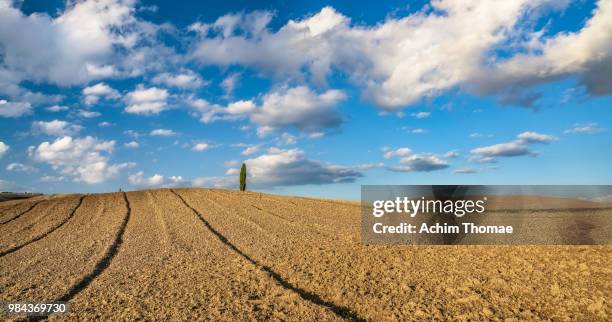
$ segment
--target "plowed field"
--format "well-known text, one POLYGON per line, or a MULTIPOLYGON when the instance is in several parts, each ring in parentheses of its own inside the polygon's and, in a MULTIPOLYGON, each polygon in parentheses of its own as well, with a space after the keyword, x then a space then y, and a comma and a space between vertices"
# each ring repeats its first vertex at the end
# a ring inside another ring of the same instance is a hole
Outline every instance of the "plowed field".
POLYGON ((612 289, 612 246, 363 246, 360 242, 360 208, 356 203, 206 189, 163 189, 136 192, 37 198, 0 203, 0 302, 70 301, 70 314, 48 317, 52 320, 277 320, 508 320, 609 321, 612 289))

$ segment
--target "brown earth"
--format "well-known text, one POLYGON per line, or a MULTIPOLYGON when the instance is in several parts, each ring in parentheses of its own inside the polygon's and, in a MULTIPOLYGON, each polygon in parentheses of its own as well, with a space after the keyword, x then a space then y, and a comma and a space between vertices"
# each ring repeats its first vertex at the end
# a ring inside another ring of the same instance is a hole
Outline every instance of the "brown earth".
POLYGON ((609 299, 612 292, 612 246, 363 246, 360 241, 360 208, 356 203, 206 189, 162 190, 31 199, 12 204, 0 204, 0 301, 70 301, 70 314, 50 318, 65 320, 344 320, 486 320, 509 321, 552 320, 561 321, 610 321, 609 299))

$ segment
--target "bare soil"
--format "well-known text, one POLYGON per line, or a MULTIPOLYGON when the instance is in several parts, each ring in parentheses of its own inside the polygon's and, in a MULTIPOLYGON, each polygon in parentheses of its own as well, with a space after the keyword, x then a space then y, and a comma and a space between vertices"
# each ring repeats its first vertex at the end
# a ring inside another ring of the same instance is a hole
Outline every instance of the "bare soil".
POLYGON ((64 320, 324 320, 391 320, 414 321, 428 320, 567 321, 609 321, 612 286, 612 246, 363 246, 360 241, 360 209, 357 203, 207 189, 160 190, 29 199, 0 206, 0 301, 70 301, 70 314, 49 318, 64 320))

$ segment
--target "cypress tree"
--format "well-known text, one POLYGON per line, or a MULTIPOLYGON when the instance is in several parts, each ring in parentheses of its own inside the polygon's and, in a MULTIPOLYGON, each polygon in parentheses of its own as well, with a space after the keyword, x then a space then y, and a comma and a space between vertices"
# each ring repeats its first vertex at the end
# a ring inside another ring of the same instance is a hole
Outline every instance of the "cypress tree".
POLYGON ((247 174, 246 165, 244 162, 241 167, 240 176, 240 191, 245 191, 246 189, 246 180, 247 174))

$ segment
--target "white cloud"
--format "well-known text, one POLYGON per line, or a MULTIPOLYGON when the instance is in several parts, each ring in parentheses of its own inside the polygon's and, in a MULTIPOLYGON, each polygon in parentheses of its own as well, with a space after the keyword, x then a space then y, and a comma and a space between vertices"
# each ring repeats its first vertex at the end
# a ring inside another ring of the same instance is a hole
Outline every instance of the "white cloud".
POLYGON ((416 118, 419 119, 423 119, 429 117, 431 113, 429 112, 419 112, 417 113, 412 113, 411 115, 416 118))
POLYGON ((236 167, 241 164, 240 163, 240 162, 236 160, 230 160, 225 162, 224 161, 224 165, 227 167, 236 167))
POLYGON ((190 183, 194 186, 202 187, 223 188, 232 188, 238 186, 237 178, 231 177, 225 176, 227 177, 201 177, 193 179, 190 183))
POLYGON ((336 105, 346 99, 346 95, 341 90, 328 90, 320 94, 316 93, 304 86, 289 88, 285 88, 266 94, 263 99, 262 106, 251 116, 251 120, 260 126, 264 126, 276 128, 294 127, 306 132, 313 132, 323 129, 336 127, 341 123, 342 119, 339 113, 336 109, 336 105))
POLYGON ((138 142, 134 141, 130 141, 132 142, 125 143, 124 146, 124 147, 129 148, 138 148, 140 146, 138 142))
POLYGON ((69 109, 69 107, 68 106, 58 105, 53 105, 51 106, 46 108, 47 111, 52 112, 56 112, 65 111, 69 109))
POLYGON ((461 87, 479 94, 500 94, 504 104, 532 105, 540 95, 521 90, 536 84, 576 75, 592 95, 612 94, 612 82, 608 76, 612 71, 612 37, 609 24, 612 19, 612 2, 605 0, 599 1, 592 17, 578 31, 549 33, 547 24, 534 30, 534 24, 529 22, 538 18, 548 10, 563 10, 570 2, 536 1, 521 0, 498 3, 483 1, 460 2, 449 0, 433 1, 422 9, 404 17, 390 18, 371 26, 352 23, 350 19, 327 6, 314 15, 298 20, 290 20, 275 31, 267 27, 273 14, 261 11, 248 14, 232 14, 221 17, 211 24, 197 24, 200 37, 192 55, 203 63, 222 66, 239 65, 251 67, 280 78, 290 77, 299 81, 311 80, 321 86, 334 69, 343 73, 362 89, 362 95, 384 109, 395 110, 415 103, 423 98, 436 96, 452 88, 461 87))
POLYGON ((9 102, 5 100, 0 99, 0 117, 14 118, 29 114, 31 113, 32 107, 30 103, 26 102, 9 102))
MULTIPOLYGON (((395 157, 399 158, 399 165, 393 166, 389 166, 388 169, 395 172, 426 172, 444 169, 450 167, 449 163, 438 155, 431 153, 421 153, 413 154, 412 150, 406 147, 400 148, 394 150, 389 147, 384 147, 380 149, 384 152, 383 157, 386 159, 390 159, 395 157)), ((446 152, 445 157, 454 157, 446 152)))
POLYGON ((294 136, 288 133, 283 133, 279 138, 278 136, 277 141, 279 144, 288 145, 292 145, 297 143, 297 137, 294 136))
POLYGON ((36 172, 37 170, 36 168, 31 166, 20 163, 10 163, 6 168, 7 171, 20 172, 36 172))
POLYGON ((612 33, 610 33, 610 21, 612 21, 612 2, 607 0, 598 1, 597 6, 591 18, 587 20, 582 29, 572 32, 561 32, 551 35, 541 30, 537 30, 526 35, 527 40, 515 49, 520 53, 494 64, 489 68, 481 70, 474 81, 481 91, 490 92, 510 87, 525 87, 573 75, 578 75, 581 83, 585 86, 590 93, 597 95, 612 94, 612 82, 608 76, 612 71, 612 33))
POLYGON ((492 157, 497 157, 502 156, 507 157, 527 155, 535 155, 535 153, 529 149, 527 145, 521 141, 512 141, 512 142, 496 144, 489 146, 478 148, 471 150, 471 153, 476 155, 492 157))
POLYGON ((396 156, 403 157, 410 155, 413 151, 409 148, 405 147, 396 149, 397 150, 392 150, 387 147, 386 146, 383 150, 387 152, 382 156, 386 159, 389 159, 396 156))
POLYGON ((188 89, 196 89, 207 84, 203 81, 199 75, 190 70, 184 70, 177 74, 163 73, 159 74, 152 79, 152 82, 156 84, 162 84, 170 87, 174 87, 188 89))
POLYGON ((542 1, 505 1, 501 3, 481 2, 460 3, 448 0, 432 1, 429 7, 402 18, 390 18, 374 26, 352 25, 350 19, 327 6, 314 15, 300 20, 291 20, 275 32, 266 28, 272 14, 263 12, 228 15, 219 18, 214 24, 206 25, 207 35, 201 38, 192 55, 203 63, 225 66, 236 64, 253 67, 278 76, 290 76, 299 80, 308 77, 318 84, 325 84, 327 76, 334 69, 339 70, 349 76, 352 81, 362 87, 363 95, 385 109, 398 109, 417 102, 420 98, 434 95, 472 80, 482 68, 483 58, 501 43, 514 40, 516 23, 540 5, 542 1))
POLYGON ((133 130, 127 130, 122 133, 124 134, 131 137, 135 139, 138 139, 141 135, 141 134, 133 130))
POLYGON ((523 132, 518 135, 516 140, 509 142, 496 144, 489 146, 477 148, 471 150, 472 156, 476 161, 488 163, 489 162, 495 162, 497 157, 512 157, 528 155, 533 156, 537 156, 538 152, 531 150, 529 146, 531 144, 538 143, 542 143, 546 144, 558 140, 558 138, 553 136, 534 132, 523 132))
POLYGON ((444 154, 444 157, 449 158, 455 158, 459 157, 459 153, 458 152, 453 150, 454 151, 449 151, 444 154))
POLYGON ((151 137, 152 136, 162 136, 166 137, 175 136, 176 134, 177 133, 172 130, 168 129, 155 129, 150 132, 151 137))
POLYGON ((220 120, 235 120, 249 118, 251 122, 258 126, 258 135, 262 137, 277 129, 292 127, 308 133, 313 133, 325 129, 338 127, 342 123, 342 118, 335 106, 346 99, 345 92, 338 90, 328 90, 319 94, 305 86, 284 87, 271 91, 263 96, 260 107, 251 100, 244 100, 233 102, 224 107, 216 104, 212 104, 202 99, 189 100, 188 104, 201 114, 201 122, 208 123, 220 120))
POLYGON ((352 182, 364 175, 350 167, 336 165, 323 163, 307 159, 303 151, 299 149, 284 150, 275 148, 271 148, 266 153, 255 158, 246 160, 248 177, 248 181, 251 185, 263 187, 286 186, 312 184, 322 184, 352 182))
POLYGON ((550 143, 550 142, 558 140, 559 139, 555 137, 550 135, 541 134, 534 132, 522 132, 524 133, 520 133, 517 137, 520 141, 527 143, 550 143))
POLYGON ((225 93, 226 98, 227 97, 231 97, 233 95, 234 91, 238 85, 240 80, 240 74, 238 73, 233 73, 224 78, 221 84, 220 84, 225 93))
POLYGON ((110 65, 98 66, 90 63, 86 63, 85 68, 87 72, 91 77, 95 79, 98 78, 106 78, 110 77, 115 76, 119 73, 118 72, 114 66, 110 65))
POLYGON ((83 127, 79 125, 72 124, 66 121, 54 120, 49 122, 41 121, 36 121, 32 123, 32 129, 34 133, 42 133, 46 135, 55 136, 71 136, 81 131, 83 127))
MULTIPOLYGON (((261 126, 256 129, 256 133, 258 137, 263 138, 264 138, 273 133, 276 130, 272 127, 268 126, 261 126)), ((324 134, 321 132, 316 132, 316 133, 320 134, 324 134)))
POLYGON ((105 121, 98 123, 98 126, 101 127, 108 127, 113 125, 112 123, 105 121))
POLYGON ((95 184, 104 182, 111 178, 114 178, 122 169, 133 167, 134 163, 128 163, 114 164, 109 162, 109 158, 113 151, 115 145, 115 141, 102 141, 90 136, 79 138, 74 138, 66 136, 61 138, 57 138, 54 142, 43 142, 37 147, 32 146, 28 148, 28 153, 33 160, 49 164, 55 170, 62 176, 69 176, 75 179, 75 181, 80 181, 90 184, 95 184))
POLYGON ((128 177, 128 180, 131 185, 138 186, 144 185, 149 186, 157 186, 162 184, 164 177, 158 174, 154 174, 153 176, 146 178, 144 177, 144 173, 141 171, 137 173, 128 177))
POLYGON ((7 153, 10 148, 8 145, 1 141, 0 142, 0 158, 1 158, 7 153))
POLYGON ((149 177, 145 177, 143 172, 140 171, 135 174, 128 176, 128 181, 130 185, 140 187, 173 187, 178 185, 184 182, 183 176, 175 176, 165 177, 159 174, 155 174, 149 177))
POLYGON ((126 99, 128 105, 125 110, 126 112, 134 114, 140 114, 147 115, 158 114, 168 108, 167 101, 169 94, 167 90, 155 87, 146 88, 141 84, 133 91, 127 94, 126 99))
POLYGON ((206 143, 196 143, 193 147, 192 149, 193 151, 202 152, 210 148, 210 145, 206 143))
POLYGON ((258 152, 259 151, 259 147, 258 145, 254 145, 246 148, 241 152, 241 155, 247 156, 252 155, 258 152))
POLYGON ((112 99, 116 99, 120 98, 120 94, 114 89, 104 83, 99 83, 92 86, 85 87, 82 92, 85 97, 85 104, 90 105, 97 104, 101 98, 112 99))
POLYGON ((407 156, 400 159, 400 166, 392 166, 388 169, 395 172, 427 172, 444 169, 450 166, 448 162, 440 158, 434 154, 426 153, 421 153, 407 156))
POLYGON ((220 120, 238 120, 246 117, 255 110, 255 103, 250 100, 242 100, 230 103, 226 106, 222 106, 217 104, 212 104, 205 100, 201 99, 190 99, 187 103, 193 108, 200 113, 200 121, 204 123, 209 123, 220 120))
POLYGON ((14 73, 33 81, 44 81, 64 86, 79 84, 98 78, 111 76, 114 72, 109 63, 118 59, 131 49, 143 32, 140 25, 134 16, 133 1, 108 0, 90 1, 68 2, 64 11, 53 17, 43 13, 23 14, 19 9, 12 6, 12 1, 0 1, 0 46, 4 62, 14 73))
POLYGON ((226 169, 225 175, 234 176, 239 175, 240 171, 238 168, 231 168, 227 170, 226 169))
POLYGON ((564 131, 565 134, 592 134, 597 133, 603 131, 603 129, 596 123, 589 123, 585 124, 576 124, 571 128, 564 131))
POLYGON ((95 118, 100 116, 101 114, 101 113, 93 111, 83 110, 79 110, 78 114, 80 117, 87 118, 95 118))
POLYGON ((321 132, 313 132, 308 134, 308 137, 312 139, 317 139, 321 138, 325 136, 325 133, 321 132))

